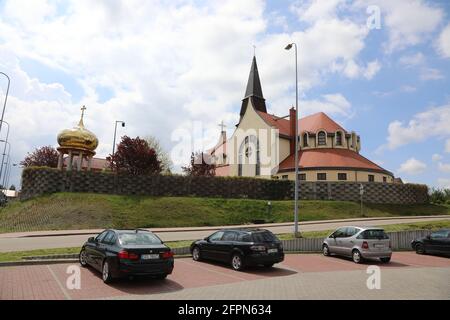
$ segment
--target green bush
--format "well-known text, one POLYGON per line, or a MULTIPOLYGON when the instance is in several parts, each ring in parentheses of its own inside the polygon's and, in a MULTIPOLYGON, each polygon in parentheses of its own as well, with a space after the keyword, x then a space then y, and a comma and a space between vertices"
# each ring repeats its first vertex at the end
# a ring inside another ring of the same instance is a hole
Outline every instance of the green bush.
POLYGON ((430 201, 431 203, 442 204, 450 204, 450 189, 446 189, 432 188, 432 189, 430 193, 430 201))

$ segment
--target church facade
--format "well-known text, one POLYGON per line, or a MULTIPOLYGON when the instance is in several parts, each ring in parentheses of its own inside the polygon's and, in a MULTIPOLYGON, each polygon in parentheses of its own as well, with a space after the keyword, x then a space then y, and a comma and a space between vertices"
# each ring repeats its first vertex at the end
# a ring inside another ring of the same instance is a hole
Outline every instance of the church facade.
MULTIPOLYGON (((296 115, 294 107, 286 111, 287 116, 278 116, 268 113, 262 90, 255 56, 252 64, 244 98, 242 102, 240 113, 240 119, 231 137, 227 139, 226 132, 222 129, 219 143, 207 152, 215 162, 217 176, 241 176, 274 179, 295 179, 295 127, 296 115)), ((392 173, 371 161, 360 154, 361 146, 361 138, 355 131, 348 131, 323 112, 319 112, 299 119, 298 126, 298 142, 299 180, 312 182, 319 181, 375 182, 392 183, 397 181, 392 173)))

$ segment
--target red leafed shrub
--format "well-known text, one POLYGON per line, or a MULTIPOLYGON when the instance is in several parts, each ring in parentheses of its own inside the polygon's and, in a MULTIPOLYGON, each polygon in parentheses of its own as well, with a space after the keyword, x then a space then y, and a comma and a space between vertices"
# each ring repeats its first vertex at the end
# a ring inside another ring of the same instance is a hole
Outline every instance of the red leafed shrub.
POLYGON ((119 144, 118 144, 116 152, 106 158, 109 162, 112 170, 119 173, 123 173, 135 175, 141 175, 158 174, 162 171, 161 163, 158 159, 158 157, 154 149, 150 148, 148 144, 145 140, 138 137, 132 138, 124 136, 119 144))
POLYGON ((58 163, 58 154, 57 150, 50 146, 44 146, 36 149, 32 152, 27 154, 24 160, 20 162, 21 166, 25 167, 38 166, 45 166, 49 167, 56 168, 58 163))

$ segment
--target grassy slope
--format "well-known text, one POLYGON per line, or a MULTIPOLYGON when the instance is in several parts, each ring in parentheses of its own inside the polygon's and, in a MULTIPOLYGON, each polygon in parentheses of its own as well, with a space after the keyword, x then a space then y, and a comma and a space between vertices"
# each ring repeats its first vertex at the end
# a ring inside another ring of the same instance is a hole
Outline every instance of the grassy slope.
MULTIPOLYGON (((72 247, 68 248, 42 249, 38 250, 24 251, 8 252, 0 254, 0 262, 11 261, 18 261, 22 260, 22 257, 58 254, 68 254, 79 253, 80 249, 79 247, 72 247)), ((419 230, 436 230, 442 228, 450 228, 450 220, 441 220, 443 221, 424 222, 403 224, 399 224, 383 226, 384 229, 389 232, 394 231, 419 230)), ((331 229, 327 231, 318 231, 304 232, 303 237, 307 238, 320 237, 324 237, 331 233, 331 229)), ((167 245, 172 248, 188 247, 193 241, 187 240, 166 242, 167 245)), ((293 238, 293 234, 282 234, 277 237, 283 240, 288 240, 293 238)))
MULTIPOLYGON (((264 219, 269 222, 285 222, 292 221, 293 201, 272 201, 272 214, 267 214, 267 201, 261 200, 183 197, 159 197, 127 196, 80 193, 59 193, 32 199, 27 201, 11 203, 5 208, 0 209, 0 232, 97 228, 160 227, 206 226, 250 223, 254 219, 264 219)), ((300 201, 300 217, 302 221, 360 217, 360 207, 358 203, 341 201, 300 201)), ((442 205, 366 205, 364 211, 365 217, 386 216, 400 216, 450 214, 450 207, 442 205)))

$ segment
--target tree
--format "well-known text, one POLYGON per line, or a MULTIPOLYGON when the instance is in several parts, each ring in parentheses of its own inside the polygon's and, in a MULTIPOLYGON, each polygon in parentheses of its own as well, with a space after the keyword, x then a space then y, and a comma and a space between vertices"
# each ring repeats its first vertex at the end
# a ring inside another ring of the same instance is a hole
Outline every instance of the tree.
POLYGON ((37 166, 45 166, 49 167, 56 168, 58 164, 58 152, 53 147, 49 146, 45 146, 40 148, 36 148, 32 153, 28 153, 24 160, 19 163, 24 167, 37 166))
POLYGON ((107 157, 107 161, 109 161, 112 170, 121 173, 126 173, 134 175, 157 174, 161 173, 161 164, 154 149, 150 148, 146 141, 137 137, 133 139, 125 135, 117 147, 117 151, 114 154, 107 157))
POLYGON ((161 161, 161 168, 162 172, 169 173, 171 172, 172 166, 173 165, 170 156, 162 147, 160 143, 157 138, 152 136, 149 136, 145 138, 150 148, 154 149, 157 155, 159 161, 161 161))
POLYGON ((212 158, 208 155, 202 152, 196 152, 191 154, 190 165, 186 167, 182 167, 183 172, 191 176, 211 176, 209 177, 215 176, 215 171, 216 167, 214 163, 212 163, 212 158))

